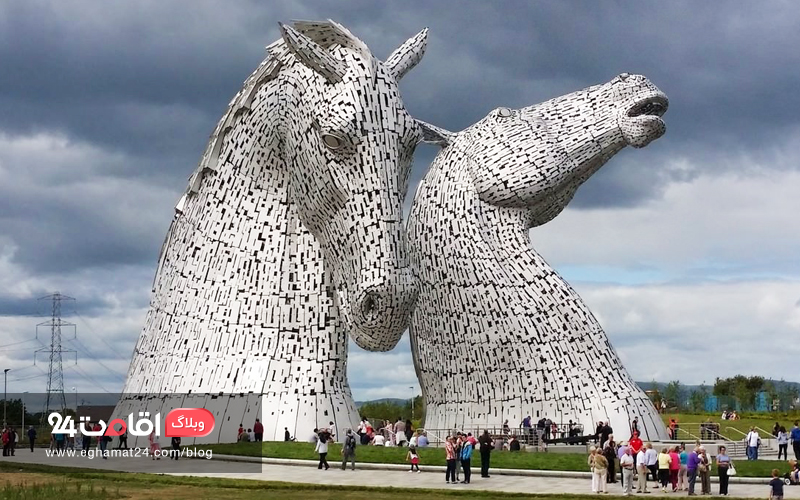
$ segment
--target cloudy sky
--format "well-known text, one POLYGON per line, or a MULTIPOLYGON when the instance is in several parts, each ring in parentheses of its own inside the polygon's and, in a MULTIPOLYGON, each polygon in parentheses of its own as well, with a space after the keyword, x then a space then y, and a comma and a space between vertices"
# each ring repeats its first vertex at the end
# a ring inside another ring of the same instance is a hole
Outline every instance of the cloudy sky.
MULTIPOLYGON (((119 391, 144 318, 159 250, 177 201, 227 103, 264 56, 264 46, 278 38, 277 21, 332 18, 346 25, 382 58, 425 25, 430 28, 428 50, 422 62, 400 83, 406 106, 417 117, 454 131, 467 127, 497 106, 522 107, 610 79, 622 72, 645 74, 670 97, 666 136, 643 150, 625 150, 582 187, 572 205, 553 222, 531 232, 534 245, 576 288, 600 320, 635 379, 700 383, 739 373, 798 380, 796 360, 800 357, 800 232, 798 228, 800 177, 800 5, 794 2, 572 2, 285 1, 179 2, 24 1, 0 3, 0 368, 9 368, 9 392, 44 391, 46 362, 40 353, 33 364, 37 324, 48 307, 35 299, 57 290, 79 300, 63 307, 77 327, 78 341, 64 342, 79 358, 65 356, 65 386, 83 392, 119 391)), ((407 338, 392 353, 367 353, 351 345, 349 375, 355 398, 408 397, 416 383, 407 338)), ((423 145, 416 156, 412 186, 421 178, 437 149, 423 145)))

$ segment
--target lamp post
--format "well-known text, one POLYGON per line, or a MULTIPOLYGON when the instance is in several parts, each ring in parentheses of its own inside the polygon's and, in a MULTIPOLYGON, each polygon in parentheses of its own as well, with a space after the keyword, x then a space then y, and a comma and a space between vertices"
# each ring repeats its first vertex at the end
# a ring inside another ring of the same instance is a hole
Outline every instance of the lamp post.
POLYGON ((24 391, 22 397, 22 408, 21 427, 21 431, 24 432, 25 426, 25 394, 28 394, 28 391, 24 391))
POLYGON ((411 391, 412 398, 411 399, 411 419, 413 419, 414 415, 414 388, 413 386, 409 386, 409 388, 411 391))
POLYGON ((7 367, 4 371, 4 385, 3 414, 3 427, 5 428, 7 425, 7 414, 6 416, 7 408, 7 373, 11 370, 7 367))
POLYGON ((73 385, 72 389, 75 394, 75 399, 76 405, 75 412, 77 418, 78 412, 78 400, 77 387, 73 385))

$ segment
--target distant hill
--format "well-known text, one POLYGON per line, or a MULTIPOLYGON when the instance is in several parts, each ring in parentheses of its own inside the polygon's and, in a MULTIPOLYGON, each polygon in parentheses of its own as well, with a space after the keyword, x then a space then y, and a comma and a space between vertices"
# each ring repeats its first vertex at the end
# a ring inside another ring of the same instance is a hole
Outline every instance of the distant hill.
MULTIPOLYGON (((800 383, 796 382, 781 381, 770 379, 766 379, 767 382, 772 382, 778 391, 786 385, 794 388, 800 390, 800 383)), ((692 391, 700 389, 701 385, 695 385, 681 384, 681 388, 690 394, 692 391)), ((646 391, 653 389, 653 382, 636 382, 642 390, 646 391)), ((714 383, 714 379, 704 385, 710 393, 713 391, 714 383)), ((659 388, 663 390, 669 382, 660 382, 656 381, 655 383, 658 384, 659 388)))
MULTIPOLYGON (((380 399, 365 401, 356 401, 355 406, 360 409, 365 403, 380 403, 385 402, 394 404, 403 405, 407 403, 410 399, 394 398, 382 398, 380 399)), ((800 391, 800 383, 796 382, 790 382, 766 379, 775 385, 776 389, 780 390, 784 384, 794 387, 800 391)), ((690 394, 692 391, 700 389, 701 385, 697 385, 681 384, 681 387, 686 394, 690 394)), ((636 382, 642 390, 646 391, 653 389, 653 381, 649 382, 636 382)), ((705 386, 710 394, 712 392, 714 384, 714 379, 705 385, 705 386)), ((657 384, 662 391, 665 388, 668 382, 660 382, 656 381, 655 384, 657 384)))
POLYGON ((385 402, 393 404, 403 405, 407 403, 410 399, 390 398, 384 398, 380 399, 366 401, 355 401, 356 408, 359 408, 366 403, 381 403, 385 402))

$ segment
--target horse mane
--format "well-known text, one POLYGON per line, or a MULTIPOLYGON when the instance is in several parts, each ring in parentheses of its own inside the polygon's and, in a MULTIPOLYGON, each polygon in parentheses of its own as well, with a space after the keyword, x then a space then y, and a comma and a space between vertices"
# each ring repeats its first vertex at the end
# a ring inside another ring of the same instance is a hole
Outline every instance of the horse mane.
MULTIPOLYGON (((242 88, 234 97, 211 135, 206 148, 197 167, 190 177, 186 191, 175 207, 176 214, 182 214, 184 206, 188 197, 198 192, 204 175, 206 171, 215 171, 224 137, 231 128, 234 120, 239 114, 249 111, 253 100, 261 86, 276 77, 283 66, 291 64, 294 57, 283 39, 279 39, 266 47, 267 56, 258 67, 245 81, 242 88)), ((371 61, 367 68, 377 75, 377 62, 364 42, 359 39, 343 26, 330 19, 326 21, 293 21, 293 26, 300 32, 325 49, 337 45, 357 51, 367 61, 371 61)))

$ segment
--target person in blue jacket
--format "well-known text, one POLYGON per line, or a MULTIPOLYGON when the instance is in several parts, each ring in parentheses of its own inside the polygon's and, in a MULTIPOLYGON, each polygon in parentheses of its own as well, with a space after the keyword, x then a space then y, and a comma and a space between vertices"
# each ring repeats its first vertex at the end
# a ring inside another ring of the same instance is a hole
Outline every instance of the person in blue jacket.
POLYGON ((796 420, 794 426, 791 431, 790 435, 790 439, 792 443, 796 461, 797 460, 800 461, 800 426, 796 420))
POLYGON ((463 445, 460 458, 464 476, 464 480, 460 482, 464 484, 469 484, 471 475, 470 463, 472 454, 474 449, 472 444, 468 439, 463 445))

